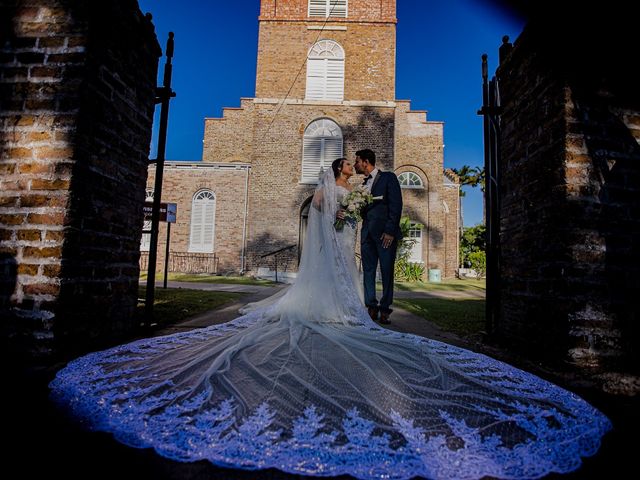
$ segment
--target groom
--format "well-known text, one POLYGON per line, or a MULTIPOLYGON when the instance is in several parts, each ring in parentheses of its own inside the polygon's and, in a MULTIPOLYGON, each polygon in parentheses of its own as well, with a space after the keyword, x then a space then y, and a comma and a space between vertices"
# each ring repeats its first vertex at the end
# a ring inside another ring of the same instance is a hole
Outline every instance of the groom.
POLYGON ((369 149, 356 151, 354 166, 357 173, 365 175, 364 186, 375 197, 383 197, 364 207, 362 212, 363 222, 361 232, 361 253, 364 276, 364 289, 365 301, 369 314, 374 321, 378 321, 382 324, 390 324, 389 315, 393 311, 389 308, 393 300, 394 265, 398 243, 401 238, 400 219, 403 206, 401 191, 399 181, 394 173, 379 170, 376 166, 376 157, 374 152, 369 149), (383 290, 382 297, 379 304, 376 298, 375 285, 377 266, 379 262, 381 271, 383 290))

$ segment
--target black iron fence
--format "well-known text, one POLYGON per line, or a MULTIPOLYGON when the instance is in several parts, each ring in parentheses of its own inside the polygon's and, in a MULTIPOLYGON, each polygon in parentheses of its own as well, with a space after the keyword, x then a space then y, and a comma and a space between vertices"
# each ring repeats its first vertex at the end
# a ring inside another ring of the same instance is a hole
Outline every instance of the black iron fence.
MULTIPOLYGON (((170 272, 191 273, 204 273, 217 274, 219 265, 219 257, 214 253, 171 252, 169 256, 168 268, 170 272)), ((141 252, 140 261, 140 267, 141 271, 148 271, 149 256, 148 252, 141 252)))

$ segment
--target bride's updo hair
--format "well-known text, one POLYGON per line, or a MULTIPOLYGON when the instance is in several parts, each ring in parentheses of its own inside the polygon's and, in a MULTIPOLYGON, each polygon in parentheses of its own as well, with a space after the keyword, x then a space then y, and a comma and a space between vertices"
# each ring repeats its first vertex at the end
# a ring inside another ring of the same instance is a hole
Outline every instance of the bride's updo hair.
POLYGON ((332 162, 332 168, 335 178, 339 178, 343 164, 346 159, 347 158, 338 158, 332 162))

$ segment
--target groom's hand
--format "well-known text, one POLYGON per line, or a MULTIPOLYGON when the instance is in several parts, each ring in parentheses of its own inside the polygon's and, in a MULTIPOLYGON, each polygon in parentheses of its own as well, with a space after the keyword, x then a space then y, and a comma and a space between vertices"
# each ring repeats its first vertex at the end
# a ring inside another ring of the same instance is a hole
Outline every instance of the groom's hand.
POLYGON ((381 239, 383 248, 388 248, 392 243, 395 237, 391 235, 384 232, 380 238, 381 239))
POLYGON ((336 214, 336 218, 339 219, 344 220, 345 218, 345 210, 343 209, 339 209, 336 214))

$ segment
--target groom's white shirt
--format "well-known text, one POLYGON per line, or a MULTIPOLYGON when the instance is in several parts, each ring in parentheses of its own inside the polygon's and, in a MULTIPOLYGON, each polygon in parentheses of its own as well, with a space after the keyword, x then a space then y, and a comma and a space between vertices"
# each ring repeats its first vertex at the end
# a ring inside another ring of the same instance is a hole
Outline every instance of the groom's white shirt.
POLYGON ((366 188, 368 192, 371 192, 372 186, 378 173, 379 173, 379 169, 377 167, 371 172, 370 177, 371 177, 367 183, 367 184, 363 186, 366 188))

